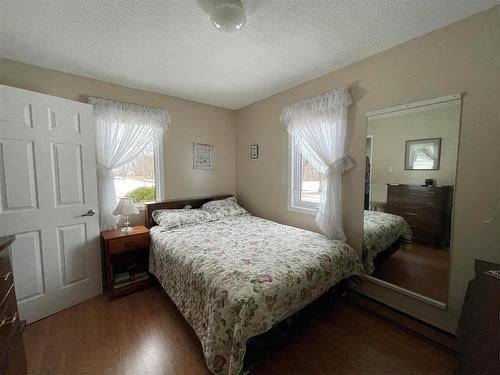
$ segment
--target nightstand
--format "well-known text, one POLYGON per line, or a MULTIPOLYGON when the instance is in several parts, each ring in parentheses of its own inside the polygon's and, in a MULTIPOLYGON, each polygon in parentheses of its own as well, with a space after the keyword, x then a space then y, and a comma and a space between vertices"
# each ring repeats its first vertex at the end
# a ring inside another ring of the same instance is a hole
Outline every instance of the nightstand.
POLYGON ((103 271, 106 292, 111 300, 117 297, 129 294, 135 291, 149 287, 152 283, 148 270, 149 254, 149 230, 144 226, 134 226, 130 232, 123 232, 119 229, 101 232, 101 247, 103 254, 103 271))

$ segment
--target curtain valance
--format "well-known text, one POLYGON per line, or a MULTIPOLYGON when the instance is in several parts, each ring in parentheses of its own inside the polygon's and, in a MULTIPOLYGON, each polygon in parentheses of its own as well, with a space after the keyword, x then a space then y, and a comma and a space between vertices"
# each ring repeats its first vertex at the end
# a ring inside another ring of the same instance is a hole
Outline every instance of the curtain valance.
POLYGON ((149 126, 163 130, 167 129, 171 122, 169 114, 167 110, 162 108, 152 107, 144 105, 132 104, 94 97, 89 97, 89 102, 93 107, 94 117, 106 123, 111 123, 116 122, 123 126, 136 126, 139 124, 143 126, 149 126))
POLYGON ((327 92, 284 107, 281 116, 281 121, 287 122, 293 118, 305 115, 310 115, 319 114, 323 112, 343 106, 346 107, 353 103, 347 88, 338 88, 327 92))

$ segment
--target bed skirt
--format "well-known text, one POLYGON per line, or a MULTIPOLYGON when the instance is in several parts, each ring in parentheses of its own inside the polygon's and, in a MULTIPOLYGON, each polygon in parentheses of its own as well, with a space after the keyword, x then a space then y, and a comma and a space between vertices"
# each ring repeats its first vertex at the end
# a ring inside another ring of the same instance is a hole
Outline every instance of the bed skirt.
POLYGON ((373 262, 375 268, 381 264, 384 261, 390 257, 397 251, 401 248, 403 241, 403 239, 404 238, 400 237, 388 247, 377 255, 374 259, 373 262))
POLYGON ((275 349, 289 337, 293 335, 312 323, 317 318, 330 308, 338 298, 344 295, 346 288, 346 280, 342 280, 316 299, 284 320, 276 324, 269 330, 257 336, 248 339, 246 346, 246 352, 243 364, 243 371, 247 372, 260 361, 268 358, 275 349))

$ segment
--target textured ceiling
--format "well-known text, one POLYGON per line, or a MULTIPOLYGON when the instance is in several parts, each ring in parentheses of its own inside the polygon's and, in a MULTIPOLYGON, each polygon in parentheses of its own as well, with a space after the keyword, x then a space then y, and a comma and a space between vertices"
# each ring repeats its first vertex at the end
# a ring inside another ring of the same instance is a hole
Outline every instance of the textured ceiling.
POLYGON ((111 0, 34 0, 30 1, 0 0, 0 57, 128 86, 176 96, 232 109, 237 109, 441 27, 498 4, 500 0, 330 0, 296 0, 292 1, 250 0, 243 2, 249 13, 247 23, 241 32, 234 34, 222 34, 211 25, 206 10, 214 0, 171 0, 149 1, 111 0))

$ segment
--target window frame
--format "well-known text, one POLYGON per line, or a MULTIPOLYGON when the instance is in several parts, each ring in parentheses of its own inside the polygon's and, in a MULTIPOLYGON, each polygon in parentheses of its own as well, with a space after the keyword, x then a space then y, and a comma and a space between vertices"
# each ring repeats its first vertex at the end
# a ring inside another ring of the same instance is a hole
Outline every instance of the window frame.
POLYGON ((165 170, 164 147, 164 135, 162 134, 154 143, 154 162, 155 184, 155 189, 156 201, 160 201, 164 200, 166 196, 165 187, 165 170))
POLYGON ((289 172, 288 185, 288 210, 291 211, 315 216, 319 208, 319 204, 311 202, 305 202, 301 200, 302 182, 302 156, 299 151, 295 146, 291 135, 289 135, 288 146, 289 151, 288 160, 288 168, 289 172))

